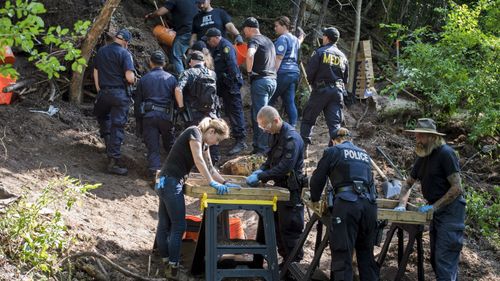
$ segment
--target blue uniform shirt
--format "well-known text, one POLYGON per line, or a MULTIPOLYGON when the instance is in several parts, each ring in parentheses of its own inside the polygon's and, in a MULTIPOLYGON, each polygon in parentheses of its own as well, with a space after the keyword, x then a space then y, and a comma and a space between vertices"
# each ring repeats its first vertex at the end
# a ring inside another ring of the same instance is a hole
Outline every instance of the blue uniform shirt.
POLYGON ((232 85, 233 83, 237 83, 241 86, 243 83, 242 76, 238 66, 236 56, 236 52, 234 47, 226 38, 221 38, 221 40, 217 46, 209 49, 214 60, 215 69, 218 79, 223 79, 223 82, 227 85, 232 85))
MULTIPOLYGON (((373 184, 373 177, 371 169, 371 158, 364 150, 356 146, 348 141, 346 141, 332 147, 326 148, 320 161, 310 180, 311 198, 313 202, 319 201, 328 177, 334 189, 352 185, 354 181, 362 181, 367 189, 373 184)), ((339 196, 344 199, 350 201, 355 201, 358 196, 352 191, 341 192, 339 196)))
POLYGON ((116 88, 121 87, 125 90, 125 73, 129 70, 134 71, 133 59, 129 51, 117 43, 112 43, 100 48, 95 58, 95 67, 98 71, 98 84, 101 89, 108 87, 116 88))
POLYGON ((340 80, 347 84, 348 78, 348 61, 345 55, 337 48, 336 44, 328 44, 317 49, 313 54, 308 63, 306 68, 307 78, 310 84, 314 86, 319 82, 334 83, 340 80))
MULTIPOLYGON (((137 86, 136 95, 137 98, 135 102, 139 103, 146 102, 150 102, 158 106, 166 108, 170 105, 173 100, 175 89, 177 82, 176 78, 172 75, 165 71, 160 67, 156 67, 149 72, 141 78, 137 86)), ((150 111, 145 114, 145 118, 155 113, 155 111, 150 111)))
POLYGON ((295 36, 290 33, 286 33, 278 37, 278 38, 274 44, 276 49, 276 55, 280 55, 284 57, 283 58, 279 69, 278 74, 282 73, 293 72, 299 72, 299 68, 297 63, 298 59, 298 54, 300 46, 299 40, 295 36))
POLYGON ((283 125, 279 133, 270 135, 269 140, 269 145, 270 149, 267 153, 267 159, 261 167, 262 173, 258 174, 258 179, 264 181, 272 180, 277 181, 281 181, 286 180, 292 170, 302 174, 304 164, 303 157, 304 143, 301 137, 294 127, 283 121, 283 125))

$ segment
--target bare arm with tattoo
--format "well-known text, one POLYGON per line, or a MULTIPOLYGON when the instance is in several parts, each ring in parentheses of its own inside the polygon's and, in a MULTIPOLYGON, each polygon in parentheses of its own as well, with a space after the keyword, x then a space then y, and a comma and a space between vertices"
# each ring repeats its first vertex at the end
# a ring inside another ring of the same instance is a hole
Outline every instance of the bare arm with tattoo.
POLYGON ((417 180, 413 179, 410 175, 410 177, 408 177, 404 184, 403 183, 399 198, 399 202, 398 206, 402 207, 406 207, 406 205, 413 187, 416 181, 417 180))
POLYGON ((457 172, 458 173, 454 173, 447 177, 447 179, 450 184, 451 185, 449 190, 437 201, 433 204, 434 211, 449 204, 454 200, 461 194, 463 193, 463 189, 462 187, 460 174, 457 172))
POLYGON ((224 183, 225 179, 221 176, 215 167, 213 166, 210 154, 210 150, 208 149, 203 151, 203 156, 207 167, 210 174, 213 178, 215 180, 220 183, 224 183))

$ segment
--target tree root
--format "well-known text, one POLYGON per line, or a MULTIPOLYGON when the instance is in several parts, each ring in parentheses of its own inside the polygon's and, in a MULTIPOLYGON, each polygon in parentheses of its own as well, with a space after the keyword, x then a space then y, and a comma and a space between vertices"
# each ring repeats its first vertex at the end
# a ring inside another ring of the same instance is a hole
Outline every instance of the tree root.
POLYGON ((79 252, 77 253, 69 256, 63 259, 60 263, 63 264, 69 261, 70 260, 74 260, 85 257, 93 257, 95 258, 103 261, 121 273, 129 277, 135 278, 136 280, 147 281, 164 281, 167 279, 163 278, 150 278, 141 276, 126 269, 110 260, 109 258, 99 253, 95 252, 79 252))

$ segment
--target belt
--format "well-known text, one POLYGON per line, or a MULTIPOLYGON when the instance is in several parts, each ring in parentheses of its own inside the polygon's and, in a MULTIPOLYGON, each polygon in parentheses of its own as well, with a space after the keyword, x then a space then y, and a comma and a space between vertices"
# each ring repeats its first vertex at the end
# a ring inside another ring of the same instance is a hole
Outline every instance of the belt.
POLYGON ((338 83, 344 84, 342 80, 338 80, 336 81, 329 82, 325 81, 321 81, 316 83, 315 86, 317 88, 323 88, 329 86, 329 87, 333 87, 337 86, 338 83))
POLYGON ((125 87, 123 86, 106 86, 99 88, 102 90, 120 89, 125 90, 125 87))
MULTIPOLYGON (((353 187, 354 186, 346 186, 344 187, 334 188, 335 194, 337 194, 347 191, 352 191, 356 192, 353 187)), ((361 193, 363 193, 368 192, 368 191, 364 186, 361 191, 361 193)))
POLYGON ((151 108, 152 109, 147 112, 153 111, 164 112, 168 113, 169 111, 170 110, 165 107, 162 107, 154 105, 152 105, 151 108))

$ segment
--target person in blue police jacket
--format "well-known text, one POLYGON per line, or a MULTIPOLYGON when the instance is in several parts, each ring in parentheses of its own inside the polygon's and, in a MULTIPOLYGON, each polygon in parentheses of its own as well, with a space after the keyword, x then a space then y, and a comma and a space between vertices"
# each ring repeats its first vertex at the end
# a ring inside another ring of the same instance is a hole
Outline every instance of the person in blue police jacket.
POLYGON ((348 80, 348 61, 346 57, 337 47, 336 43, 340 35, 338 30, 333 27, 323 28, 323 46, 319 48, 314 52, 307 65, 306 69, 307 79, 312 86, 313 90, 303 112, 302 121, 300 131, 306 145, 306 158, 307 156, 307 147, 311 142, 312 129, 316 122, 318 115, 323 111, 329 131, 330 139, 333 137, 333 132, 341 126, 342 118, 343 96, 347 94, 345 87, 348 80))
POLYGON ((215 28, 210 28, 206 34, 208 46, 214 61, 217 78, 217 94, 221 98, 224 105, 225 114, 229 119, 232 131, 232 136, 235 140, 235 145, 229 150, 228 154, 233 155, 238 153, 247 148, 245 141, 246 136, 242 100, 240 90, 243 83, 243 79, 236 60, 236 52, 232 44, 226 39, 221 37, 221 32, 215 28))
POLYGON ((107 167, 107 172, 124 176, 128 171, 120 160, 121 156, 120 148, 124 138, 124 127, 128 118, 128 112, 131 98, 130 93, 127 93, 127 87, 131 84, 135 83, 136 78, 134 72, 135 71, 132 56, 127 49, 128 44, 132 37, 131 33, 126 29, 122 29, 115 34, 114 42, 99 49, 95 58, 94 77, 95 86, 98 93, 95 101, 94 112, 100 127, 100 135, 105 141, 107 155, 109 159, 109 163, 107 167))
POLYGON ((374 281, 379 280, 379 269, 374 259, 373 251, 376 233, 377 217, 376 192, 372 173, 370 157, 365 151, 352 143, 349 131, 345 128, 340 128, 332 132, 332 146, 326 148, 310 180, 311 199, 313 203, 319 201, 328 178, 329 178, 334 192, 328 195, 333 196, 333 206, 328 206, 331 212, 332 224, 330 232, 331 266, 331 275, 330 280, 353 280, 352 257, 355 249, 358 265, 360 281, 374 281))
POLYGON ((420 181, 422 193, 428 204, 420 207, 419 212, 433 212, 433 217, 429 228, 431 263, 437 280, 458 281, 458 266, 460 253, 463 245, 463 238, 465 226, 465 208, 466 202, 463 195, 458 157, 453 149, 445 143, 443 138, 444 134, 437 132, 434 120, 427 118, 419 118, 415 130, 406 130, 415 133, 416 143, 415 151, 418 156, 411 172, 401 190, 397 211, 406 211, 406 204, 412 189, 417 180, 420 181))
POLYGON ((159 253, 165 265, 165 277, 169 280, 180 280, 179 265, 181 251, 182 237, 186 228, 186 222, 185 218, 186 210, 183 188, 184 183, 191 170, 195 166, 211 187, 215 189, 219 195, 228 194, 230 188, 236 188, 241 186, 226 181, 211 164, 209 145, 215 145, 229 136, 229 129, 225 121, 221 119, 204 118, 198 125, 187 127, 178 137, 161 169, 155 189, 159 197, 158 223, 156 237, 159 253))
MULTIPOLYGON (((263 106, 257 115, 257 121, 260 128, 265 132, 270 134, 269 143, 270 150, 267 153, 267 159, 258 170, 254 171, 246 180, 247 184, 251 186, 257 186, 259 182, 274 181, 275 186, 287 188, 290 190, 290 201, 284 202, 278 202, 277 212, 275 213, 276 235, 279 254, 283 257, 283 261, 286 261, 301 235, 304 227, 304 207, 300 198, 302 188, 307 181, 303 173, 303 165, 304 167, 303 155, 304 143, 300 136, 293 126, 283 121, 275 108, 270 106, 263 106)), ((293 262, 299 262, 303 256, 302 248, 293 262)))
POLYGON ((156 175, 156 171, 160 169, 161 165, 160 152, 160 135, 161 137, 163 146, 168 154, 175 139, 174 134, 173 115, 174 95, 177 82, 174 76, 162 69, 165 64, 165 54, 161 51, 154 51, 150 57, 150 63, 151 71, 142 77, 138 83, 135 95, 135 110, 137 122, 141 122, 142 132, 142 136, 147 148, 148 168, 148 174, 152 179, 156 175))
POLYGON ((276 103, 278 98, 281 97, 290 125, 296 126, 298 117, 297 110, 295 103, 295 93, 300 74, 298 63, 298 57, 300 46, 299 39, 288 31, 291 27, 291 22, 289 18, 285 16, 281 16, 274 21, 274 28, 279 37, 275 42, 276 54, 276 61, 275 66, 277 73, 277 85, 275 93, 272 96, 269 101, 269 105, 274 106, 276 103))
POLYGON ((146 14, 145 19, 162 16, 170 12, 172 20, 173 28, 175 30, 176 34, 171 51, 169 54, 169 58, 174 67, 175 75, 180 75, 184 69, 183 59, 186 52, 190 45, 192 26, 194 16, 198 13, 198 9, 196 5, 196 0, 167 0, 163 6, 153 12, 146 14))

